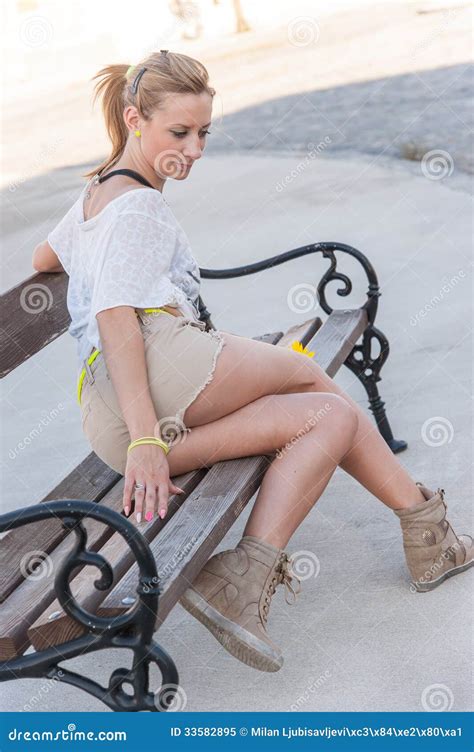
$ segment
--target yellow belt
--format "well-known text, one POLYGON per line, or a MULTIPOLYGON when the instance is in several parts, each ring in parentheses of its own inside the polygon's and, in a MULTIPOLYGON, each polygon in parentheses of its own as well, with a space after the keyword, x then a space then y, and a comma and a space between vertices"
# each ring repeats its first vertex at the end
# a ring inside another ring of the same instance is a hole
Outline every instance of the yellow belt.
MULTIPOLYGON (((78 380, 77 389, 77 399, 80 406, 81 403, 81 396, 83 384, 86 373, 86 368, 84 367, 81 372, 78 380)), ((91 365, 99 354, 101 352, 97 349, 94 349, 90 356, 88 357, 87 362, 88 365, 91 365)), ((143 309, 145 313, 158 312, 168 313, 170 315, 174 315, 169 313, 169 312, 162 308, 147 308, 143 309)))

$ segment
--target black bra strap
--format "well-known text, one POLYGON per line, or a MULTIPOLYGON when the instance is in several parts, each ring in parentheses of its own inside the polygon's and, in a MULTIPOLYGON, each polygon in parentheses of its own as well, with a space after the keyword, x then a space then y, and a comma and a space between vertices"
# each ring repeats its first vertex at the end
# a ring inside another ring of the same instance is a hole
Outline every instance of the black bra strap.
POLYGON ((124 168, 124 169, 113 170, 105 175, 98 178, 98 182, 101 183, 107 179, 114 175, 121 174, 127 175, 135 179, 147 187, 154 188, 145 178, 136 171, 124 168))

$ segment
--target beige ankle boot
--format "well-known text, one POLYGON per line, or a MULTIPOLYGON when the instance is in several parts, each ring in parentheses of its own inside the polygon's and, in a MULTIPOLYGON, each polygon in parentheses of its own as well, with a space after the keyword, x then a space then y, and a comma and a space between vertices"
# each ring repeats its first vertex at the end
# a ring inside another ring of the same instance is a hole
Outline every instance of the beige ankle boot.
POLYGON ((444 500, 444 490, 439 487, 435 494, 420 482, 416 482, 426 500, 407 509, 397 509, 393 510, 400 519, 403 536, 403 543, 408 567, 413 580, 412 586, 421 593, 435 588, 447 578, 465 570, 474 564, 474 545, 473 538, 466 534, 457 536, 446 517, 447 506, 444 500))
POLYGON ((294 601, 301 588, 299 579, 288 571, 290 560, 285 552, 253 536, 244 536, 235 549, 227 550, 214 555, 209 559, 192 584, 178 600, 184 608, 202 623, 233 656, 252 667, 264 671, 278 671, 284 662, 280 649, 267 635, 266 626, 271 600, 278 584, 283 583, 294 596, 294 601), (297 582, 298 590, 292 588, 292 576, 297 582))

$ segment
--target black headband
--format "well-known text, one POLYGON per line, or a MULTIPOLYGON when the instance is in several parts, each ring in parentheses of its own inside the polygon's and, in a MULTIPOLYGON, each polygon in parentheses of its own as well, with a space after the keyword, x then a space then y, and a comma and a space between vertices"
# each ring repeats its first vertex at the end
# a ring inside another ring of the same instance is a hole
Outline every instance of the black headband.
POLYGON ((139 82, 144 73, 147 69, 146 67, 142 67, 141 69, 135 78, 131 86, 131 90, 134 95, 136 94, 138 87, 139 82))
MULTIPOLYGON (((131 90, 134 95, 136 94, 138 87, 139 82, 144 73, 147 69, 146 67, 142 67, 141 69, 134 80, 131 86, 131 90)), ((168 50, 163 49, 159 51, 163 54, 162 55, 166 56, 168 52, 168 50)))

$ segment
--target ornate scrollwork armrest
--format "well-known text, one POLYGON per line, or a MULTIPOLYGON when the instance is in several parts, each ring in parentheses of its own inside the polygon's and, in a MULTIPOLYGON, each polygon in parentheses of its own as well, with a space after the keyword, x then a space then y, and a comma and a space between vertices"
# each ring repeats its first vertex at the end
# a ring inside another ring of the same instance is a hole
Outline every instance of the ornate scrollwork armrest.
MULTIPOLYGON (((337 295, 346 296, 352 292, 352 282, 347 275, 337 270, 337 258, 334 254, 339 251, 355 258, 362 266, 366 274, 368 282, 367 300, 363 307, 367 310, 369 323, 373 323, 377 309, 377 299, 380 295, 378 281, 374 268, 364 254, 351 246, 341 243, 328 241, 306 245, 251 264, 225 269, 199 269, 202 279, 226 279, 249 275, 271 268, 308 254, 319 253, 330 260, 330 267, 324 274, 318 284, 317 289, 319 303, 324 311, 329 314, 333 311, 326 300, 326 287, 329 282, 337 280, 343 282, 344 287, 337 289, 337 295)), ((204 320, 208 320, 210 315, 200 298, 201 315, 204 320)))
POLYGON ((168 708, 178 690, 178 672, 172 659, 153 639, 158 608, 159 580, 155 562, 148 543, 134 525, 122 515, 95 502, 67 499, 37 504, 0 516, 0 532, 53 517, 61 519, 63 526, 76 536, 75 544, 61 563, 55 578, 56 596, 65 612, 88 631, 74 640, 25 656, 0 662, 0 681, 22 678, 45 677, 65 682, 81 688, 99 699, 114 711, 162 711, 168 708), (85 517, 93 518, 111 527, 123 537, 133 552, 139 568, 138 599, 129 611, 115 617, 100 617, 85 610, 77 601, 70 588, 70 579, 77 566, 96 566, 101 576, 93 584, 100 590, 107 590, 113 585, 113 572, 111 566, 101 554, 87 549, 87 532, 82 523, 85 517), (109 647, 127 648, 133 651, 132 669, 118 668, 111 674, 108 688, 58 665, 60 661, 109 647), (163 682, 159 692, 149 692, 149 669, 151 663, 156 663, 162 675, 163 682), (124 684, 133 687, 133 694, 124 691, 124 684))

